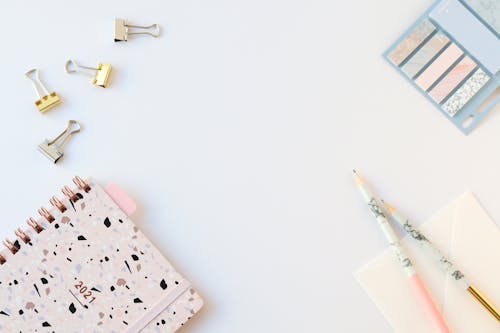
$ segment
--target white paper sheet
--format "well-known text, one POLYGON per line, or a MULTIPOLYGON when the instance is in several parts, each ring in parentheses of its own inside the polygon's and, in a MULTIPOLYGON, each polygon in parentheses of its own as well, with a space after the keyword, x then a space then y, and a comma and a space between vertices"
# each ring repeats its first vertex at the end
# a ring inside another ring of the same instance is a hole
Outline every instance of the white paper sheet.
MULTIPOLYGON (((500 229, 489 217, 471 192, 467 192, 458 199, 442 209, 429 220, 420 226, 421 231, 458 266, 472 284, 482 291, 496 306, 500 306, 500 229)), ((355 276, 397 333, 412 333, 433 332, 433 326, 413 295, 406 278, 399 266, 392 252, 387 250, 356 272, 355 276)), ((478 303, 465 291, 441 271, 438 265, 418 247, 412 239, 405 237, 402 244, 409 252, 420 275, 442 312, 452 332, 457 333, 500 333, 500 324, 478 303)))

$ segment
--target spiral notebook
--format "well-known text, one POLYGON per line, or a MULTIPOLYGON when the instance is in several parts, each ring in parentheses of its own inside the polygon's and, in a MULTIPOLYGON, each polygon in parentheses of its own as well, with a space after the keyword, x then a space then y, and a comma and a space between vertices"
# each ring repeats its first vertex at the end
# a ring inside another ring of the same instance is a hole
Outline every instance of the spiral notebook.
POLYGON ((4 241, 6 248, 0 253, 0 332, 128 332, 175 332, 202 307, 203 301, 187 280, 181 276, 129 218, 130 202, 126 194, 117 186, 104 189, 91 180, 87 182, 76 176, 74 180, 77 187, 73 190, 68 187, 63 188, 64 200, 53 197, 50 201, 54 209, 40 208, 40 219, 28 219, 29 228, 16 230, 17 241, 4 241))

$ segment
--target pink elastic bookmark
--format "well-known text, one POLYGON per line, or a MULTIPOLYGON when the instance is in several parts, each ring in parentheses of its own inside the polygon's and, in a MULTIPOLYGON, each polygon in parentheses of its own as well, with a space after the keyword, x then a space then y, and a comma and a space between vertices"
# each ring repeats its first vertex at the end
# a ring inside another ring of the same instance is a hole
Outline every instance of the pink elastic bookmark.
POLYGON ((156 304, 151 308, 141 317, 134 323, 132 323, 123 333, 138 333, 141 331, 161 313, 167 309, 173 303, 187 291, 191 288, 190 282, 186 280, 182 280, 177 287, 165 296, 156 304))
POLYGON ((137 206, 134 200, 118 185, 112 183, 105 187, 106 192, 113 200, 119 207, 122 211, 126 213, 127 216, 131 216, 136 210, 137 206))
MULTIPOLYGON (((176 288, 166 295, 156 304, 151 308, 141 317, 135 322, 130 325, 123 333, 137 333, 144 329, 151 321, 164 311, 186 292, 192 287, 188 280, 182 280, 176 287, 176 288)), ((105 187, 106 192, 113 200, 126 214, 128 216, 132 215, 136 210, 137 206, 134 200, 118 185, 112 183, 105 187)))
POLYGON ((444 321, 442 314, 440 313, 418 275, 415 274, 409 278, 410 283, 416 295, 419 299, 421 306, 424 307, 427 314, 433 322, 437 332, 444 333, 451 333, 451 332, 444 321))

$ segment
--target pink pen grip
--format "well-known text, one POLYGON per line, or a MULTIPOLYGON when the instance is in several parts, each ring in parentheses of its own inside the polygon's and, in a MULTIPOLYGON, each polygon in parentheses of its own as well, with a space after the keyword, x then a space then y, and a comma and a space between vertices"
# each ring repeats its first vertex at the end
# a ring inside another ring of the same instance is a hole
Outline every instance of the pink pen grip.
POLYGON ((416 296, 419 298, 420 304, 424 307, 427 314, 433 322, 437 332, 444 333, 451 333, 444 320, 443 316, 437 308, 427 290, 418 275, 414 274, 410 279, 410 281, 412 288, 415 292, 416 296))

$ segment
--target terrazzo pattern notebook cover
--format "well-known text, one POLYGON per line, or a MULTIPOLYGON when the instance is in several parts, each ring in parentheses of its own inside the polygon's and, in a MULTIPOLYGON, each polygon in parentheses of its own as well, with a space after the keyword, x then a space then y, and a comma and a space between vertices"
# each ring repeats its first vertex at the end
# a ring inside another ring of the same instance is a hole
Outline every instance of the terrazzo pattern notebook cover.
POLYGON ((74 182, 81 187, 73 191, 66 187, 63 192, 69 197, 64 200, 52 198, 53 210, 40 209, 41 220, 30 219, 27 223, 32 227, 27 230, 18 229, 15 234, 20 238, 14 242, 7 241, 5 250, 1 252, 0 281, 0 332, 175 332, 202 307, 203 301, 187 280, 182 277, 113 200, 107 192, 93 181, 84 182, 76 177, 74 182))

